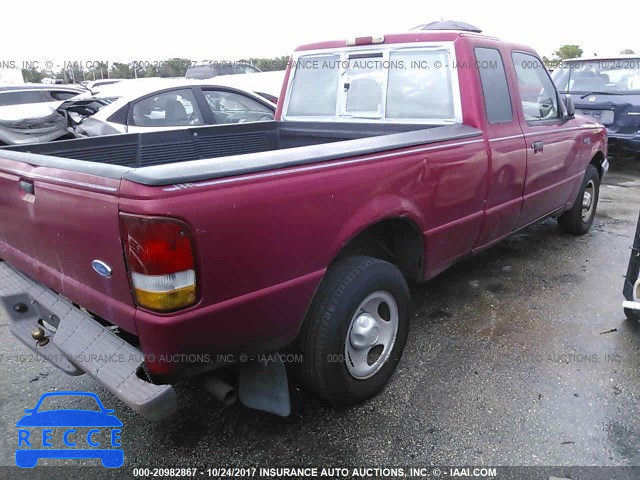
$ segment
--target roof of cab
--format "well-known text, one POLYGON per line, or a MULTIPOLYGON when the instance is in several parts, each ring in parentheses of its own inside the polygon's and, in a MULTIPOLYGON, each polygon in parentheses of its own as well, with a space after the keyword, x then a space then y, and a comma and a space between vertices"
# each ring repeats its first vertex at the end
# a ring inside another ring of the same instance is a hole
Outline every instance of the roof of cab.
MULTIPOLYGON (((484 34, 467 31, 457 30, 416 30, 402 33, 385 34, 383 44, 429 42, 439 41, 442 42, 450 42, 462 37, 482 38, 483 39, 498 40, 498 38, 484 34)), ((342 48, 347 46, 347 38, 340 40, 335 40, 319 42, 303 45, 296 48, 295 51, 303 51, 342 48)))

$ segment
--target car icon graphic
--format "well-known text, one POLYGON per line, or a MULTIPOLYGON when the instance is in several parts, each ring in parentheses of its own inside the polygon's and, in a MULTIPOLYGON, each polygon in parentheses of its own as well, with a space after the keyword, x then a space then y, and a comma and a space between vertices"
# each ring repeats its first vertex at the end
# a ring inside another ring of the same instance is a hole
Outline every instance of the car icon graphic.
POLYGON ((33 409, 26 409, 25 414, 16 424, 18 431, 18 446, 15 452, 16 466, 23 468, 34 468, 40 458, 69 459, 79 459, 100 458, 103 467, 114 468, 122 467, 124 460, 124 454, 120 444, 120 434, 123 424, 114 414, 114 409, 106 409, 95 393, 75 391, 58 391, 43 394, 33 409), (95 401, 100 410, 74 409, 41 409, 43 401, 51 397, 90 397, 95 401), (107 449, 96 438, 103 430, 108 430, 110 441, 107 449), (86 435, 82 435, 77 429, 89 429, 86 435), (54 439, 54 429, 59 435, 54 439), (61 446, 60 437, 64 441, 61 446), (31 429, 38 427, 37 431, 31 429))

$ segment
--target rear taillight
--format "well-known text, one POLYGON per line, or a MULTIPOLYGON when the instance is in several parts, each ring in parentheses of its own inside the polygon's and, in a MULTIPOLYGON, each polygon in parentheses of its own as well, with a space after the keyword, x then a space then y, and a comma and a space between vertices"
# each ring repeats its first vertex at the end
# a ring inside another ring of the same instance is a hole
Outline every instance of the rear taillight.
POLYGON ((178 220, 164 217, 152 217, 127 214, 120 214, 121 229, 125 256, 136 303, 142 307, 161 312, 173 311, 195 304, 197 297, 195 263, 192 241, 188 225, 178 220))

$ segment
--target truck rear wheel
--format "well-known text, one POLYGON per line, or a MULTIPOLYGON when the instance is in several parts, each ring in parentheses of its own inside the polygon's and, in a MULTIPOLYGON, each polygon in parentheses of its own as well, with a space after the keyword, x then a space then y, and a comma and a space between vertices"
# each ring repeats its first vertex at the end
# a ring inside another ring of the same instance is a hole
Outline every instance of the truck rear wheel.
POLYGON ((600 178, 598 171, 593 165, 588 165, 581 189, 571 209, 563 213, 558 219, 558 225, 563 232, 570 233, 576 235, 582 235, 588 232, 593 222, 595 215, 599 198, 600 178))
POLYGON ((303 360, 300 373, 304 384, 311 390, 330 401, 339 404, 352 404, 368 399, 381 390, 392 375, 400 359, 406 342, 409 325, 410 295, 406 281, 398 268, 388 262, 365 256, 354 256, 340 261, 329 269, 313 301, 301 333, 301 343, 303 360))

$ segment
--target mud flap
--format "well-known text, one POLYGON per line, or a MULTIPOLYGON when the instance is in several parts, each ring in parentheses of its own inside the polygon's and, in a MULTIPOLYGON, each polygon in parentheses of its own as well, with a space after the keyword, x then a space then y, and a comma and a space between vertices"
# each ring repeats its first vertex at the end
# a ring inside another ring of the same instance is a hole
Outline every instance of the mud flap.
POLYGON ((268 360, 247 362, 239 365, 238 393, 240 401, 247 407, 271 413, 285 417, 289 415, 291 410, 287 375, 285 366, 278 353, 270 354, 268 360))

